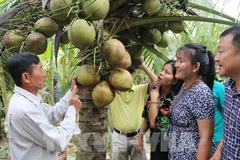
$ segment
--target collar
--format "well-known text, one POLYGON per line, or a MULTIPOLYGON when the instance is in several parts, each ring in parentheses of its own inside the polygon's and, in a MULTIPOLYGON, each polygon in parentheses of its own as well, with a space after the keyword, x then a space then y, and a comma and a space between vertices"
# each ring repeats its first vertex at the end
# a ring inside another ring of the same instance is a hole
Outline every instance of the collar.
POLYGON ((22 95, 24 97, 35 104, 37 106, 39 106, 42 101, 42 97, 38 94, 36 95, 38 96, 36 96, 22 88, 15 85, 14 89, 15 91, 15 93, 22 95))
POLYGON ((227 87, 231 90, 237 95, 240 95, 240 90, 238 93, 237 90, 235 81, 231 78, 228 78, 225 84, 226 84, 226 88, 227 87))

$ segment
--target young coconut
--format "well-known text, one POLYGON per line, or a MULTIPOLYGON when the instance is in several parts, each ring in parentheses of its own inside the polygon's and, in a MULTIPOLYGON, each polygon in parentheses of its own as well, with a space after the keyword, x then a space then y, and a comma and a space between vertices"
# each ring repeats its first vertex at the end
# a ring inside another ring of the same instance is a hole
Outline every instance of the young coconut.
POLYGON ((85 48, 94 42, 96 34, 95 30, 91 22, 87 21, 83 19, 76 19, 70 26, 68 32, 68 37, 71 43, 76 47, 80 49, 84 49, 85 48))
POLYGON ((105 81, 101 81, 93 88, 92 93, 92 99, 94 103, 97 107, 103 107, 109 105, 113 100, 115 96, 115 91, 113 87, 111 86, 109 82, 105 81))
POLYGON ((32 32, 34 33, 29 34, 26 40, 26 46, 27 50, 34 53, 38 55, 44 53, 46 51, 48 42, 47 43, 47 39, 43 34, 36 32, 32 32))
POLYGON ((78 83, 84 86, 90 87, 94 87, 100 80, 101 77, 96 68, 94 68, 94 66, 87 64, 83 65, 81 65, 78 69, 76 73, 77 77, 77 79, 76 79, 78 83))
POLYGON ((124 69, 126 69, 131 66, 131 59, 130 55, 126 50, 124 58, 121 60, 118 66, 124 69))
POLYGON ((157 12, 161 6, 161 4, 159 0, 143 0, 142 7, 143 10, 149 15, 151 15, 157 12))
POLYGON ((113 71, 112 71, 109 77, 109 81, 112 86, 116 89, 122 91, 126 91, 130 89, 131 89, 131 88, 133 84, 133 78, 131 74, 125 69, 119 68, 117 68, 113 71))
POLYGON ((51 0, 50 3, 50 9, 53 14, 53 17, 61 21, 65 21, 68 17, 68 13, 70 10, 72 3, 73 5, 73 0, 51 0))
POLYGON ((161 37, 161 39, 156 45, 159 47, 165 48, 168 47, 168 39, 169 39, 167 34, 165 33, 163 33, 161 37))
POLYGON ((47 17, 44 17, 40 18, 40 19, 36 21, 35 26, 35 30, 38 32, 43 34, 46 38, 50 38, 51 37, 56 33, 58 29, 58 24, 51 18, 47 17))
POLYGON ((142 38, 145 43, 151 45, 157 44, 161 39, 161 32, 156 28, 152 28, 154 29, 149 29, 143 32, 142 33, 142 38))
POLYGON ((17 33, 22 32, 18 30, 14 31, 16 30, 11 30, 7 32, 4 35, 3 40, 3 44, 6 49, 10 52, 13 52, 18 53, 20 50, 20 48, 25 39, 25 38, 17 33))
POLYGON ((125 51, 125 46, 117 39, 110 39, 108 40, 103 44, 101 52, 102 52, 103 58, 109 62, 109 63, 114 65, 118 65, 123 58, 124 58, 126 50, 125 51))
POLYGON ((83 12, 86 17, 89 17, 89 19, 94 20, 100 20, 105 18, 109 11, 109 5, 110 7, 109 0, 88 0, 83 2, 83 12))
POLYGON ((170 21, 172 22, 168 22, 168 24, 167 24, 169 29, 174 33, 180 33, 185 30, 186 26, 184 22, 182 21, 170 21))

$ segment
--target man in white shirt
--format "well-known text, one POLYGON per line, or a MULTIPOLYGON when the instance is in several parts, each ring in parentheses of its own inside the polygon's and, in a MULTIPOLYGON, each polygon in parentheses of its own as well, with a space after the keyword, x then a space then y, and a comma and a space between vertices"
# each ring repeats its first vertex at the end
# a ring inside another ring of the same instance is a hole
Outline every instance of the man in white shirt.
POLYGON ((42 65, 37 55, 29 52, 22 52, 10 58, 6 64, 7 68, 15 83, 15 92, 10 101, 8 112, 8 123, 9 141, 11 160, 58 160, 58 152, 63 151, 69 142, 75 132, 80 132, 80 131, 76 124, 76 115, 80 111, 82 104, 79 98, 76 94, 78 90, 76 83, 76 77, 73 78, 70 89, 60 101, 53 107, 42 102, 42 97, 38 94, 38 90, 41 90, 44 86, 46 75, 42 68, 42 65), (53 124, 65 116, 57 128, 53 124))

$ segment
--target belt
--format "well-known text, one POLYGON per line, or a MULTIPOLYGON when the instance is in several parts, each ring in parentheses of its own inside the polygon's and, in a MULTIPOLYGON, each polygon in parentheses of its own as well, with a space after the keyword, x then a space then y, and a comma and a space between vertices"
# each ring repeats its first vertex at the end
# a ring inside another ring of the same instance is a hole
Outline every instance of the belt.
POLYGON ((117 133, 121 135, 125 135, 127 137, 133 137, 137 135, 140 131, 140 128, 137 130, 133 132, 128 132, 128 133, 117 130, 119 129, 114 128, 114 129, 117 133))

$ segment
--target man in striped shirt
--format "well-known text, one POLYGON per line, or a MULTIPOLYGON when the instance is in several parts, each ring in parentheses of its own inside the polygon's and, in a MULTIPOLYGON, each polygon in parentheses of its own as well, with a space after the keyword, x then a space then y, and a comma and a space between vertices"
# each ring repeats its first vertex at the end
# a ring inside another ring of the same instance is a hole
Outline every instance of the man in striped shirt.
POLYGON ((222 139, 218 147, 211 160, 221 160, 219 159, 228 160, 240 160, 240 25, 236 26, 233 26, 225 30, 220 36, 220 40, 218 46, 218 52, 215 58, 216 63, 217 61, 220 76, 224 76, 228 77, 227 81, 225 85, 225 89, 224 114, 224 134, 222 139))

